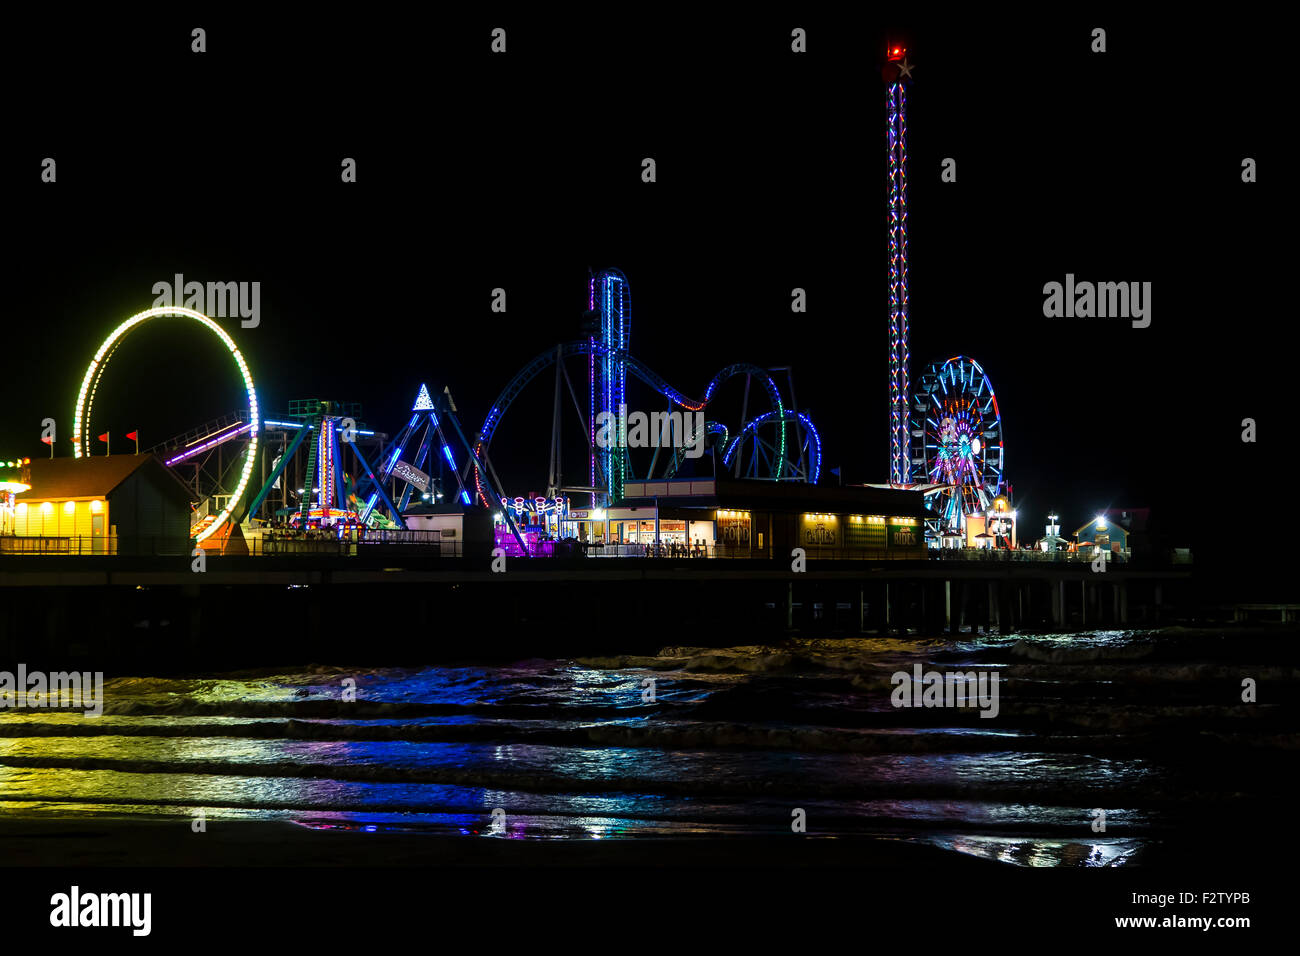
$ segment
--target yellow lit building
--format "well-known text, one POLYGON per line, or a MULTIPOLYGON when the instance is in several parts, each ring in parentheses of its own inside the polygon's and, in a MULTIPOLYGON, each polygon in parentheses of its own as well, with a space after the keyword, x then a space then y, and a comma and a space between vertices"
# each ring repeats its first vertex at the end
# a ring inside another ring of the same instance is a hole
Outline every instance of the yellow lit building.
POLYGON ((37 459, 29 464, 29 486, 16 494, 13 509, 13 536, 3 547, 18 551, 33 550, 90 554, 172 549, 188 541, 192 509, 190 490, 152 455, 121 455, 80 458, 37 459))
POLYGON ((924 558, 924 502, 920 493, 908 490, 819 486, 758 480, 717 478, 653 482, 626 482, 625 500, 609 508, 604 517, 613 543, 702 543, 716 556, 788 557, 794 548, 802 548, 809 556, 832 557, 877 556, 924 558))

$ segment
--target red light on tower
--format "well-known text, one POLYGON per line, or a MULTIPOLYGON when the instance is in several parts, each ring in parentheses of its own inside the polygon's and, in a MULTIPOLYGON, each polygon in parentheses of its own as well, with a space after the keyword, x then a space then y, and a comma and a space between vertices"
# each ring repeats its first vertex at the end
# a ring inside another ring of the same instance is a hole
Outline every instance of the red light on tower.
POLYGON ((887 48, 887 57, 888 61, 893 62, 903 59, 906 53, 906 48, 899 45, 894 45, 887 48))

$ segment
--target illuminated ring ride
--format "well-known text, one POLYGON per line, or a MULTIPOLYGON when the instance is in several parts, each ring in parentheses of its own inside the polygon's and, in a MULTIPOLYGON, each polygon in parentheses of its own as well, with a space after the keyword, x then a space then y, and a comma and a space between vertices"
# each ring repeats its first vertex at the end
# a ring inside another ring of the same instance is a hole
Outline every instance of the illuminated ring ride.
MULTIPOLYGON (((736 375, 745 374, 757 376, 765 389, 779 418, 778 456, 774 462, 773 478, 780 478, 785 451, 787 416, 779 390, 767 371, 751 364, 739 363, 724 368, 710 380, 702 400, 689 398, 631 355, 624 352, 621 357, 627 368, 641 381, 687 411, 701 411, 706 407, 721 383, 736 375)), ((515 375, 498 396, 474 441, 474 454, 479 457, 486 451, 503 416, 522 389, 539 374, 557 361, 580 355, 602 355, 611 350, 600 343, 583 340, 567 343, 537 355, 515 375)), ((488 506, 488 497, 482 485, 478 467, 474 465, 477 498, 488 506)))
POLYGON ((926 500, 944 528, 959 528, 962 515, 983 512, 1002 490, 1004 463, 1003 432, 997 400, 991 384, 979 363, 965 356, 955 356, 944 361, 931 363, 920 378, 921 390, 915 394, 912 408, 913 461, 924 468, 924 477, 913 476, 921 482, 943 486, 926 500))
POLYGON ((89 433, 93 400, 103 373, 113 353, 127 334, 148 320, 164 316, 192 319, 205 326, 217 336, 231 353, 242 377, 248 398, 249 441, 237 485, 226 506, 213 521, 194 536, 197 543, 211 536, 224 525, 243 496, 249 483, 257 450, 260 430, 258 406, 254 383, 243 355, 228 334, 213 320, 199 312, 184 307, 156 307, 136 314, 122 323, 105 339, 92 359, 83 379, 75 408, 72 440, 76 457, 83 457, 84 436, 89 433))

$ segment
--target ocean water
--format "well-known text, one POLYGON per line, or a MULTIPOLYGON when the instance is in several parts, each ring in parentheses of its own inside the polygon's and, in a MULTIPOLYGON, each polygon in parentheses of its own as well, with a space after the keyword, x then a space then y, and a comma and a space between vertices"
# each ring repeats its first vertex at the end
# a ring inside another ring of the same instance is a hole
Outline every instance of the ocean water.
POLYGON ((795 638, 779 644, 724 648, 664 647, 659 654, 401 669, 311 665, 285 673, 230 674, 199 678, 112 677, 105 683, 103 716, 35 707, 0 710, 0 809, 32 814, 191 815, 200 807, 209 819, 288 820, 306 827, 396 831, 434 838, 484 837, 527 840, 667 839, 788 833, 801 810, 809 838, 866 836, 921 843, 1023 866, 1115 866, 1228 852, 1285 805, 1280 774, 1296 762, 1297 635, 1265 630, 1232 633, 1167 629, 1008 636, 795 638), (921 670, 998 675, 997 715, 983 718, 976 707, 895 707, 893 674, 921 670), (1256 681, 1257 702, 1241 701, 1245 678, 1256 681))

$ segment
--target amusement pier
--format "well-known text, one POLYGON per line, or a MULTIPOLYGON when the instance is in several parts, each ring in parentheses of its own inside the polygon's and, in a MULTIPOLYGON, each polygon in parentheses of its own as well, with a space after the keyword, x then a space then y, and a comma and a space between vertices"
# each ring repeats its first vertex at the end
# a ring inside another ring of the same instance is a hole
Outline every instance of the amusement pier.
POLYGON ((212 290, 195 281, 176 289, 176 304, 155 304, 112 327, 85 367, 65 438, 44 437, 49 454, 0 456, 0 646, 28 659, 194 662, 271 660, 290 652, 265 635, 286 635, 327 655, 364 630, 374 643, 422 656, 482 651, 444 636, 486 633, 503 653, 544 653, 544 647, 602 647, 772 640, 789 631, 838 633, 1153 626, 1193 615, 1191 554, 1152 537, 1145 506, 1080 517, 1064 531, 1057 513, 1021 516, 1008 477, 1002 415, 988 370, 972 356, 929 360, 913 377, 909 347, 907 169, 908 53, 891 47, 884 73, 889 170, 888 449, 886 482, 847 486, 823 468, 823 442, 845 442, 851 436, 824 435, 796 399, 793 370, 733 361, 693 392, 679 389, 633 354, 630 280, 613 267, 586 275, 587 308, 568 339, 539 349, 484 409, 459 408, 449 382, 426 382, 410 397, 409 418, 378 431, 355 400, 308 398, 272 410, 261 406, 252 369, 228 327, 199 307, 212 290), (243 388, 244 405, 142 450, 138 430, 117 439, 98 430, 95 398, 119 344, 167 323, 192 323, 207 329, 243 388), (552 421, 549 461, 524 463, 498 435, 516 404, 546 408, 552 421), (512 487, 500 477, 531 467, 531 488, 512 487))

